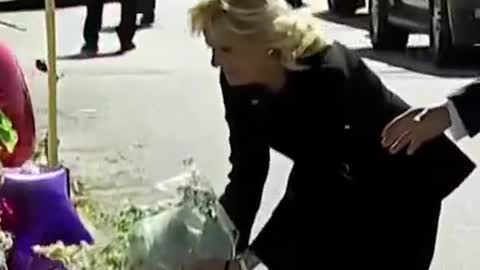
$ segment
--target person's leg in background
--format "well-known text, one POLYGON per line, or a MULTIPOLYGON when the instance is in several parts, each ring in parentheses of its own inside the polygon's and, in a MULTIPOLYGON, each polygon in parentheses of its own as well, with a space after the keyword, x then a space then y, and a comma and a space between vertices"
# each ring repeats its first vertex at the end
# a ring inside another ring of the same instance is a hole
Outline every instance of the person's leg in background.
POLYGON ((121 51, 124 52, 134 49, 135 47, 133 40, 137 27, 136 23, 137 7, 137 0, 121 0, 121 22, 116 31, 119 38, 121 47, 121 51))
POLYGON ((103 8, 104 4, 103 0, 89 0, 87 3, 87 15, 85 20, 83 34, 85 43, 82 49, 82 53, 95 54, 98 52, 99 31, 100 32, 102 25, 103 8))
POLYGON ((302 0, 287 0, 288 3, 294 8, 298 8, 303 6, 304 4, 302 0))
POLYGON ((156 0, 144 0, 142 5, 144 5, 142 8, 142 12, 141 25, 144 26, 149 26, 154 23, 155 17, 156 0))

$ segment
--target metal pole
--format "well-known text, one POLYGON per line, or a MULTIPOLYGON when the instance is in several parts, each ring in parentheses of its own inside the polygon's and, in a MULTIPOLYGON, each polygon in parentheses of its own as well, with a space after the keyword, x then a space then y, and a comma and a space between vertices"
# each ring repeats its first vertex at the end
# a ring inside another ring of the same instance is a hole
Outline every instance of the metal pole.
POLYGON ((57 55, 56 50, 56 37, 55 0, 45 0, 45 10, 46 26, 48 62, 48 87, 49 91, 48 108, 48 165, 51 168, 56 168, 58 165, 58 153, 57 130, 57 74, 56 59, 57 55))

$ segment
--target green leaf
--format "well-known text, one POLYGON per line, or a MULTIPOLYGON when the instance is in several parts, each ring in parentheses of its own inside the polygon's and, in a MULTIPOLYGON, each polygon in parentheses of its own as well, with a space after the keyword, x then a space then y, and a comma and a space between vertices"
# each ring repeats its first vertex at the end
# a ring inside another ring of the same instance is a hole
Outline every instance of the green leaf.
POLYGON ((13 125, 9 118, 0 110, 0 140, 1 146, 5 148, 6 149, 8 153, 12 153, 14 150, 18 141, 18 136, 17 132, 13 127, 13 125))

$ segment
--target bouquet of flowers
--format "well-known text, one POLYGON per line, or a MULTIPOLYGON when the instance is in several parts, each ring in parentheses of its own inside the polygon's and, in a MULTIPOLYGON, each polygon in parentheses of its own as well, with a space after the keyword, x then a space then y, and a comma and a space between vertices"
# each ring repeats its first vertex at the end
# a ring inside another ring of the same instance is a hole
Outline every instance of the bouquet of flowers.
POLYGON ((212 188, 201 176, 191 161, 185 161, 188 168, 186 173, 157 186, 160 190, 172 190, 166 186, 173 184, 178 194, 177 202, 172 204, 163 211, 153 216, 144 219, 135 224, 129 234, 129 248, 127 254, 128 270, 175 270, 183 263, 192 263, 196 260, 203 259, 231 259, 235 256, 236 236, 236 230, 226 213, 218 201, 212 188))
MULTIPOLYGON (((18 135, 16 131, 13 127, 11 120, 0 110, 0 153, 12 153, 18 141, 18 135)), ((13 244, 13 239, 11 234, 2 230, 0 225, 0 270, 7 270, 7 255, 13 244)), ((0 224, 2 224, 2 218, 4 219, 3 223, 5 223, 5 219, 7 219, 12 216, 11 210, 8 206, 5 200, 2 200, 0 207, 0 224)))
POLYGON ((79 244, 83 241, 92 244, 93 239, 90 233, 85 227, 68 193, 68 177, 65 169, 61 168, 53 170, 43 171, 41 170, 37 173, 28 173, 20 168, 16 169, 4 169, 3 175, 4 181, 0 189, 1 228, 13 235, 13 245, 7 254, 9 270, 37 270, 66 269, 60 264, 34 253, 34 245, 50 245, 60 240, 69 245, 79 244))
MULTIPOLYGON (((85 228, 77 213, 69 194, 69 182, 68 171, 63 168, 48 169, 39 167, 33 163, 28 162, 21 168, 1 168, 0 199, 0 269, 21 270, 39 270, 62 269, 60 264, 37 255, 32 248, 36 245, 49 245, 60 239, 68 244, 76 244, 82 241, 93 243, 91 235, 85 228)), ((14 153, 18 140, 18 135, 10 120, 4 113, 0 111, 0 156, 14 153)))

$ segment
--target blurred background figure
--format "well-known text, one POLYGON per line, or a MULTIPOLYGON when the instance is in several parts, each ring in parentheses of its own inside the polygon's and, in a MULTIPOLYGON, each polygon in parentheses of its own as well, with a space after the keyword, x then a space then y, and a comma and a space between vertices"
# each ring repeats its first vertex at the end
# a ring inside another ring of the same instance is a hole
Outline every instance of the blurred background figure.
POLYGON ((142 16, 140 23, 141 26, 146 27, 150 26, 154 23, 155 19, 156 0, 140 0, 138 4, 139 12, 142 16))
POLYGON ((302 0, 287 0, 288 3, 294 8, 299 8, 303 6, 304 6, 304 4, 302 0))
MULTIPOLYGON (((99 33, 102 26, 102 22, 104 2, 103 0, 89 0, 87 3, 87 15, 84 26, 84 37, 85 43, 81 50, 82 54, 89 55, 96 55, 98 52, 99 33)), ((120 0, 121 6, 121 20, 120 25, 115 29, 120 42, 120 52, 125 52, 134 49, 135 47, 133 40, 136 30, 137 0, 120 0)))

